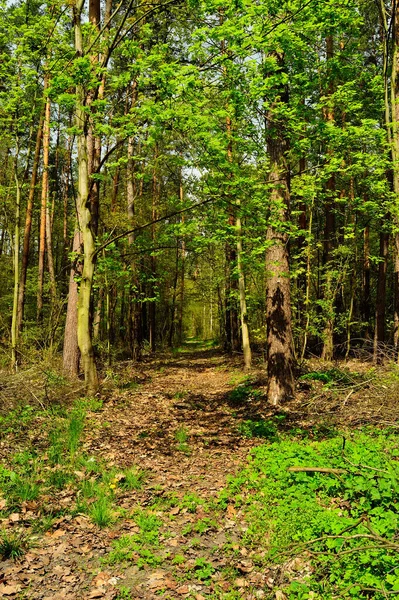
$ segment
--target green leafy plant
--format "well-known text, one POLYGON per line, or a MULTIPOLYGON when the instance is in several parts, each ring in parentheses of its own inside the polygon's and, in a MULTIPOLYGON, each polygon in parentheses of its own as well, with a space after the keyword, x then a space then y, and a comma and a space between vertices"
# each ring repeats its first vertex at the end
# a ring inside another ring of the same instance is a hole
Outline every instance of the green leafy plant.
POLYGON ((179 428, 178 428, 175 433, 175 439, 178 443, 178 450, 185 453, 189 453, 190 449, 187 443, 189 436, 188 430, 183 426, 179 428))
POLYGON ((223 506, 233 498, 245 515, 246 527, 241 543, 252 548, 267 547, 265 561, 279 564, 298 556, 311 564, 311 575, 305 584, 289 585, 290 598, 306 598, 308 593, 320 594, 322 598, 364 598, 363 589, 373 589, 375 598, 384 598, 384 593, 394 592, 399 585, 395 555, 399 549, 396 541, 399 530, 399 517, 397 513, 397 504, 399 500, 399 467, 397 461, 397 444, 395 435, 371 430, 352 434, 349 442, 340 436, 320 441, 297 441, 286 437, 277 443, 260 446, 254 450, 248 467, 231 480, 227 489, 221 494, 220 501, 223 506))
POLYGON ((262 419, 258 420, 246 420, 239 424, 237 428, 240 434, 248 438, 258 437, 262 438, 266 438, 272 441, 278 440, 278 429, 276 423, 270 420, 267 421, 262 419))

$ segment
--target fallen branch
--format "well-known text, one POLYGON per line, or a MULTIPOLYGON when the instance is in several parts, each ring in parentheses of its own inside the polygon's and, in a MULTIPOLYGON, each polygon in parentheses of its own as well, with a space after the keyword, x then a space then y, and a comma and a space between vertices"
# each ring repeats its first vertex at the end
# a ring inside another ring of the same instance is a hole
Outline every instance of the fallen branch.
POLYGON ((289 467, 288 466, 287 471, 292 472, 313 472, 328 473, 336 475, 342 474, 347 472, 347 470, 338 468, 318 467, 308 467, 292 466, 294 467, 289 467))

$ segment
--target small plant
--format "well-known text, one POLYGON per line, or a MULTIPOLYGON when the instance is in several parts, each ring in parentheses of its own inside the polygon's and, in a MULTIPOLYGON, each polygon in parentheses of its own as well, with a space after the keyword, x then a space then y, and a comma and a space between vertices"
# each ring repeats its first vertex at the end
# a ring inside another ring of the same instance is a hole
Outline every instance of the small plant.
POLYGON ((206 559, 201 557, 196 560, 194 567, 196 576, 200 581, 204 581, 204 583, 210 580, 211 577, 215 571, 215 568, 206 559))
POLYGON ((89 508, 89 515, 91 519, 98 527, 102 528, 106 527, 112 523, 114 519, 111 502, 109 498, 105 495, 101 495, 89 508))
POLYGON ((122 586, 119 590, 116 597, 116 600, 132 600, 132 598, 130 590, 126 586, 122 586))
POLYGON ((268 439, 275 442, 278 438, 278 430, 276 424, 272 421, 266 421, 262 419, 258 420, 247 420, 242 422, 237 428, 240 434, 248 438, 252 438, 256 437, 268 439))
POLYGON ((84 411, 96 412, 100 411, 103 407, 103 402, 100 398, 92 397, 86 397, 81 399, 75 403, 75 408, 79 408, 84 411))
POLYGON ((254 389, 253 390, 251 378, 243 382, 230 392, 228 396, 231 404, 237 406, 248 403, 249 402, 261 398, 263 391, 254 389))
POLYGON ((183 508, 187 508, 188 512, 195 513, 198 506, 203 504, 202 500, 197 494, 193 493, 188 493, 183 496, 183 497, 179 505, 183 508))
POLYGON ((194 531, 195 531, 200 534, 202 534, 216 527, 217 525, 215 521, 209 518, 205 517, 206 518, 200 519, 195 523, 194 527, 194 531))
POLYGON ((70 453, 74 455, 77 451, 81 435, 83 431, 86 414, 84 410, 80 408, 76 408, 71 413, 68 425, 67 434, 67 447, 70 453))
POLYGON ((187 442, 189 438, 188 430, 183 426, 176 430, 175 435, 175 439, 178 443, 178 450, 185 453, 189 453, 190 451, 189 447, 187 443, 187 442))
POLYGON ((73 480, 73 475, 70 473, 64 470, 57 469, 50 474, 49 479, 49 484, 57 489, 63 489, 67 484, 73 480))
POLYGON ((44 515, 38 519, 33 522, 32 527, 32 531, 36 533, 44 533, 50 530, 53 526, 55 520, 55 516, 54 515, 50 513, 51 514, 44 515))
POLYGON ((18 533, 2 531, 0 534, 0 555, 3 560, 11 559, 15 560, 19 558, 24 555, 27 550, 29 545, 27 537, 23 534, 19 532, 18 533))
POLYGON ((172 560, 172 564, 176 565, 180 565, 186 562, 186 559, 184 555, 178 554, 174 556, 172 560))
POLYGON ((134 466, 124 471, 124 479, 121 480, 122 487, 129 490, 140 490, 146 477, 146 473, 138 468, 134 466))

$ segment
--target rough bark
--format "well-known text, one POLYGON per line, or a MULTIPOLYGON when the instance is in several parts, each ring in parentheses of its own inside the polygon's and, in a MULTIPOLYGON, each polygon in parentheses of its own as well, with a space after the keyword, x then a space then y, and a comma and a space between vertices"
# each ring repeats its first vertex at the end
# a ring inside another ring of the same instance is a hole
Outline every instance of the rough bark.
MULTIPOLYGON (((288 248, 288 237, 286 226, 288 219, 290 198, 289 185, 289 170, 286 160, 286 153, 288 149, 288 142, 283 122, 275 117, 275 109, 273 106, 268 115, 267 128, 267 141, 270 160, 270 170, 269 183, 271 187, 270 204, 270 219, 267 231, 266 270, 267 281, 266 304, 267 352, 268 384, 267 383, 268 398, 271 404, 278 405, 294 397, 295 384, 293 368, 294 360, 291 309, 291 297, 288 248)), ((288 103, 288 91, 282 87, 279 99, 280 102, 288 103)), ((284 69, 284 59, 280 55, 276 57, 280 68, 284 69)))

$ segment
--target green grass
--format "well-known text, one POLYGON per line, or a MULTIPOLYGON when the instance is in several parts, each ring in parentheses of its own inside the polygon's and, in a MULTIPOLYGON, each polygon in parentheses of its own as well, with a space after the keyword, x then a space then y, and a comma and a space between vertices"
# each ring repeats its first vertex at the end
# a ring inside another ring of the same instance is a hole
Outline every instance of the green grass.
POLYGON ((98 527, 103 528, 107 527, 113 523, 114 519, 114 514, 112 508, 112 503, 109 497, 105 495, 100 495, 96 501, 91 504, 88 510, 88 513, 91 519, 98 527))
POLYGON ((124 489, 131 490, 138 490, 142 488, 144 483, 147 476, 146 472, 134 466, 124 471, 124 477, 121 481, 121 485, 124 489))
POLYGON ((20 532, 12 532, 0 531, 0 557, 4 560, 10 559, 15 560, 20 558, 24 555, 27 550, 29 546, 29 542, 27 536, 20 532))
POLYGON ((176 431, 174 436, 176 441, 178 442, 178 446, 177 447, 178 451, 188 454, 190 453, 190 449, 188 443, 187 443, 189 439, 189 433, 186 427, 182 426, 181 425, 176 431))

